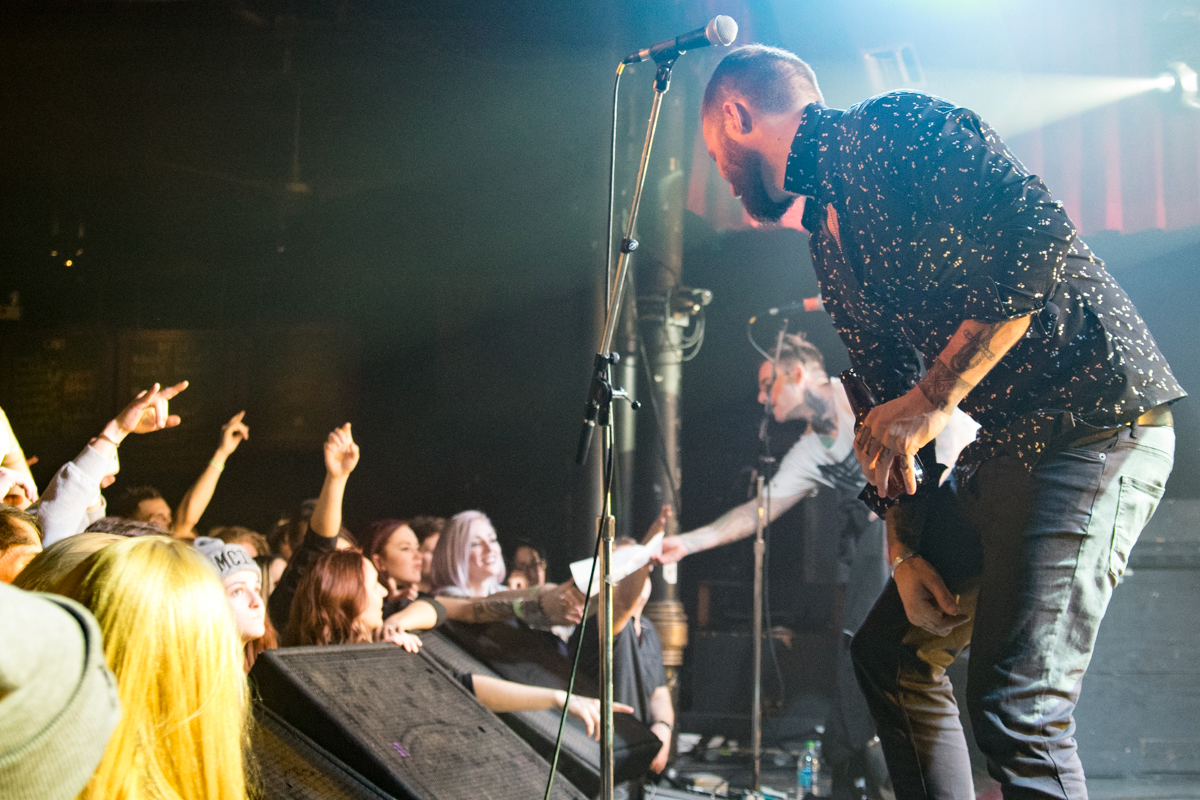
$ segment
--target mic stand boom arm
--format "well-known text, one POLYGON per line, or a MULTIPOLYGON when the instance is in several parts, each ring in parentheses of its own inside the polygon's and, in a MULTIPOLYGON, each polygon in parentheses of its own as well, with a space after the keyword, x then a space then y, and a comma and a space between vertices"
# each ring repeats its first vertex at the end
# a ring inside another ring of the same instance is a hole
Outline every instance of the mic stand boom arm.
MULTIPOLYGON (((655 91, 639 165, 628 223, 621 244, 616 273, 608 300, 605 326, 600 347, 594 360, 592 378, 577 453, 577 463, 586 463, 593 433, 597 423, 606 430, 602 438, 602 446, 606 451, 612 448, 611 423, 611 405, 614 398, 624 398, 624 392, 612 386, 608 369, 617 362, 617 354, 610 352, 624 294, 630 256, 638 245, 633 236, 663 95, 669 88, 672 68, 681 53, 676 50, 664 50, 653 56, 658 68, 655 78, 655 91)), ((603 478, 603 511, 597 525, 600 541, 600 606, 597 617, 601 630, 600 688, 601 714, 601 785, 600 800, 612 800, 614 787, 613 732, 613 639, 612 621, 613 586, 611 565, 614 531, 611 482, 603 478)), ((608 474, 603 465, 611 456, 605 452, 600 459, 602 473, 608 474)), ((623 62, 617 69, 618 78, 626 66, 623 62)))

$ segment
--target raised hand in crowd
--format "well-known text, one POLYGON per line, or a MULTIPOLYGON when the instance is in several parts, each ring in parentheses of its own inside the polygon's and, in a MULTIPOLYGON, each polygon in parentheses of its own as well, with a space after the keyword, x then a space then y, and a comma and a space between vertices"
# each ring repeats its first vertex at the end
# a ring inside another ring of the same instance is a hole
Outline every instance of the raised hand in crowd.
POLYGON ((341 530, 344 493, 347 480, 358 464, 361 450, 352 437, 351 423, 347 422, 330 433, 324 445, 324 458, 326 469, 326 477, 310 522, 310 528, 322 536, 329 538, 336 537, 341 530))
POLYGON ((211 500, 228 458, 249 435, 249 428, 243 421, 245 410, 234 415, 221 429, 221 440, 214 454, 197 480, 184 496, 176 509, 170 532, 177 538, 195 538, 194 527, 199 521, 211 500))
POLYGON ((291 605, 299 583, 311 570, 321 555, 336 548, 337 538, 342 528, 342 508, 347 480, 357 465, 360 457, 360 448, 354 441, 351 430, 352 425, 348 422, 329 433, 322 450, 327 473, 310 519, 307 531, 292 554, 284 571, 268 600, 268 611, 275 628, 283 632, 288 629, 291 605))
POLYGON ((183 381, 165 388, 156 383, 149 389, 139 392, 128 405, 115 416, 75 459, 60 468, 33 510, 40 520, 43 528, 43 546, 47 547, 57 541, 80 532, 91 523, 105 514, 105 503, 100 491, 113 483, 119 470, 118 448, 127 436, 134 434, 146 434, 180 425, 180 417, 169 412, 169 401, 187 388, 189 382, 183 381))

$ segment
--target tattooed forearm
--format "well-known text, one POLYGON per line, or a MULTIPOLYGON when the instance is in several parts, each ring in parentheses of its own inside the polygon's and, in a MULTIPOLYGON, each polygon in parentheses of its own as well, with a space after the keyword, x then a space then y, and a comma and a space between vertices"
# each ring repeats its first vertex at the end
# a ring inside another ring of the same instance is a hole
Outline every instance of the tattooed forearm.
POLYGON ((451 617, 466 622, 479 623, 509 621, 517 618, 514 606, 514 598, 498 598, 486 597, 460 601, 462 606, 458 614, 450 613, 451 605, 443 601, 451 617))
POLYGON ((991 343, 997 332, 1003 327, 1003 322, 983 327, 975 331, 964 330, 963 335, 966 340, 962 347, 949 359, 948 367, 959 376, 984 363, 996 361, 997 357, 990 348, 991 343))
POLYGON ((942 361, 940 357, 935 360, 919 383, 919 388, 931 405, 942 411, 950 411, 974 386, 963 379, 942 361))

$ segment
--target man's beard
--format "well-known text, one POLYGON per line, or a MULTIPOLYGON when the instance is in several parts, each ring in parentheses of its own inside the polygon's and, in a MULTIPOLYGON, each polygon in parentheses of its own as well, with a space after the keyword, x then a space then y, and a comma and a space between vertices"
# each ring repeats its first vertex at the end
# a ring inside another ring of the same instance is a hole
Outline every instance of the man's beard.
POLYGON ((793 204, 796 198, 792 195, 781 201, 773 201, 767 193, 763 165, 763 157, 757 152, 744 147, 723 135, 727 176, 731 185, 740 198, 745 209, 751 218, 761 223, 777 224, 793 204))

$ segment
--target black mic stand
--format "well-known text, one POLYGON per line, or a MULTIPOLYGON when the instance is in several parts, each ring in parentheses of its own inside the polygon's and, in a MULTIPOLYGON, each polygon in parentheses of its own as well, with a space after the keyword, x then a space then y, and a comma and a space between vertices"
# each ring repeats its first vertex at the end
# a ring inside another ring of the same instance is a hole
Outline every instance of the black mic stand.
POLYGON ((752 796, 761 797, 762 713, 762 660, 764 609, 764 571, 766 544, 765 532, 770 523, 769 514, 770 498, 768 484, 770 477, 766 473, 773 470, 776 461, 771 452, 768 430, 773 414, 773 405, 771 397, 778 374, 779 356, 787 322, 786 318, 784 326, 779 332, 772 360, 772 381, 768 390, 760 432, 761 449, 756 472, 756 532, 754 544, 754 575, 752 632, 753 644, 753 674, 754 678, 751 715, 752 755, 753 761, 752 784, 752 796))
MULTIPOLYGON (((672 68, 681 53, 671 48, 653 56, 658 68, 655 78, 655 91, 637 175, 630 213, 606 310, 606 320, 601 344, 593 363, 593 374, 577 451, 577 464, 586 462, 594 429, 598 425, 603 429, 601 466, 602 476, 603 512, 598 521, 600 586, 598 616, 601 638, 600 681, 601 721, 600 729, 601 783, 600 800, 612 800, 614 788, 613 730, 613 608, 612 553, 615 525, 610 471, 603 466, 610 460, 613 438, 611 427, 611 407, 614 399, 630 400, 624 391, 613 387, 609 372, 619 359, 618 353, 610 352, 623 298, 630 256, 638 245, 633 236, 663 95, 669 90, 672 68)), ((623 74, 625 63, 617 67, 617 77, 623 74)))

